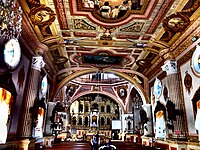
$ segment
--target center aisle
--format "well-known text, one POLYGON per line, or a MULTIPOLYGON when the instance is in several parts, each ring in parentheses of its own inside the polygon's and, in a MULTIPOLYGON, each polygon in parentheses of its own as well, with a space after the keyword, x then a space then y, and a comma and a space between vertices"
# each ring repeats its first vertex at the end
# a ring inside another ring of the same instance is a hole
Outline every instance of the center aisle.
MULTIPOLYGON (((62 142, 58 144, 54 144, 52 148, 43 148, 46 150, 90 150, 90 146, 89 142, 62 142)), ((138 144, 132 143, 116 142, 111 143, 117 147, 117 150, 156 150, 155 148, 143 146, 138 144)))

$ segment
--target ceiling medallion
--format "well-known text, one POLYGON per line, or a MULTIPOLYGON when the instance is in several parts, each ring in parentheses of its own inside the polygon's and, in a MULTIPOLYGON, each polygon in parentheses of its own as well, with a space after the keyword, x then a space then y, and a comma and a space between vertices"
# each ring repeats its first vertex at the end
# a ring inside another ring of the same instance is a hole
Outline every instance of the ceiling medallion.
POLYGON ((191 63, 191 67, 195 75, 200 76, 200 46, 198 45, 197 44, 196 49, 194 52, 192 56, 191 63))
POLYGON ((165 19, 163 21, 163 26, 168 34, 168 36, 167 37, 162 39, 163 41, 167 41, 167 40, 171 39, 171 38, 173 34, 174 33, 183 32, 189 25, 190 24, 190 20, 188 16, 181 14, 181 12, 177 12, 177 13, 171 15, 165 19))
POLYGON ((103 22, 110 23, 120 22, 120 21, 124 20, 130 16, 130 14, 144 14, 144 13, 148 6, 150 0, 138 1, 119 0, 118 1, 114 0, 109 0, 111 1, 105 0, 94 0, 96 1, 90 0, 85 1, 81 0, 77 0, 77 4, 79 12, 80 11, 86 11, 91 12, 94 17, 103 22))
MULTIPOLYGON (((104 27, 106 28, 102 27, 102 28, 104 32, 103 31, 103 35, 100 36, 100 40, 106 40, 108 41, 112 40, 112 36, 111 35, 113 30, 115 30, 115 28, 110 28, 106 27, 108 28, 104 27)), ((108 42, 103 42, 105 43, 101 43, 104 45, 108 45, 108 42)))
POLYGON ((119 99, 120 97, 125 105, 126 101, 128 86, 126 85, 121 86, 115 87, 115 91, 116 90, 119 97, 119 99))
POLYGON ((47 34, 45 30, 46 30, 46 28, 50 26, 54 21, 56 17, 55 17, 56 15, 52 9, 48 7, 44 6, 46 5, 40 5, 42 6, 35 8, 37 7, 34 7, 31 9, 29 15, 28 13, 30 20, 31 20, 33 25, 36 25, 42 28, 42 31, 45 36, 47 34))

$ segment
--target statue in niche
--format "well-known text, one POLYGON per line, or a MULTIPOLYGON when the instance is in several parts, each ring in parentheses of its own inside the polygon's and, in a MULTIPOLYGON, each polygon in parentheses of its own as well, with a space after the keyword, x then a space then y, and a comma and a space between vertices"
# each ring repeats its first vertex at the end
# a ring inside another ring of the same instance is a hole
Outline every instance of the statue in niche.
POLYGON ((88 126, 88 117, 85 117, 85 125, 88 126))
POLYGON ((92 117, 92 126, 97 126, 97 117, 98 116, 94 115, 92 117))
POLYGON ((155 136, 156 140, 158 138, 165 138, 166 136, 166 131, 165 133, 166 127, 164 115, 164 111, 162 110, 158 110, 160 111, 156 112, 156 132, 155 136))
POLYGON ((2 88, 0 88, 0 108, 1 112, 0 123, 1 128, 0 139, 0 144, 4 144, 6 143, 7 135, 7 125, 9 117, 10 111, 11 106, 13 98, 10 92, 2 88))
POLYGON ((131 122, 129 120, 127 124, 128 126, 128 130, 131 130, 131 122))
POLYGON ((76 117, 73 117, 73 122, 72 120, 73 125, 76 125, 76 117))
POLYGON ((197 106, 197 112, 195 122, 195 127, 200 133, 200 99, 199 102, 198 100, 196 104, 197 106))
POLYGON ((101 125, 103 126, 105 122, 104 118, 102 116, 101 118, 101 125))

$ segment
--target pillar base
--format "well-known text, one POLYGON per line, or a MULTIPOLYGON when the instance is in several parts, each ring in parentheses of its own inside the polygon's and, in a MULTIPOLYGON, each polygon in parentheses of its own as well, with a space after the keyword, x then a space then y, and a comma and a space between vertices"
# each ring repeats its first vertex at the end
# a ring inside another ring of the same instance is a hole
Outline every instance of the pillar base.
POLYGON ((28 150, 30 141, 29 139, 23 139, 19 141, 18 142, 18 148, 21 150, 28 150))
POLYGON ((49 148, 50 146, 51 148, 54 142, 54 136, 48 136, 44 137, 44 147, 48 147, 49 148))

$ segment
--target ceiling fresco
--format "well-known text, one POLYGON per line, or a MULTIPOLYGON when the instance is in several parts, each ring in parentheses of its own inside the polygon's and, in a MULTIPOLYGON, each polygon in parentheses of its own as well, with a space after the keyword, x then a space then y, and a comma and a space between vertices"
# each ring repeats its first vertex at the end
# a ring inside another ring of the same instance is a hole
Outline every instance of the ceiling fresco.
MULTIPOLYGON (((45 56, 48 60, 50 70, 54 75, 56 72, 63 72, 58 74, 59 81, 70 74, 83 68, 111 68, 117 69, 130 75, 130 70, 141 73, 146 77, 150 79, 161 70, 161 66, 164 61, 160 54, 161 51, 170 47, 170 49, 175 55, 179 55, 181 51, 175 51, 178 42, 188 36, 187 32, 194 31, 189 27, 194 26, 199 17, 200 12, 199 5, 199 0, 126 0, 25 0, 19 0, 19 4, 22 6, 26 20, 26 27, 29 23, 29 28, 33 31, 39 41, 48 47, 48 51, 45 52, 45 56), (75 68, 66 73, 61 71, 67 68, 75 68), (93 57, 88 61, 88 56, 93 57), (101 57, 102 63, 98 62, 101 57)), ((32 34, 27 27, 23 31, 22 36, 26 39, 32 34)), ((27 40, 27 44, 31 44, 31 40, 27 40)))

